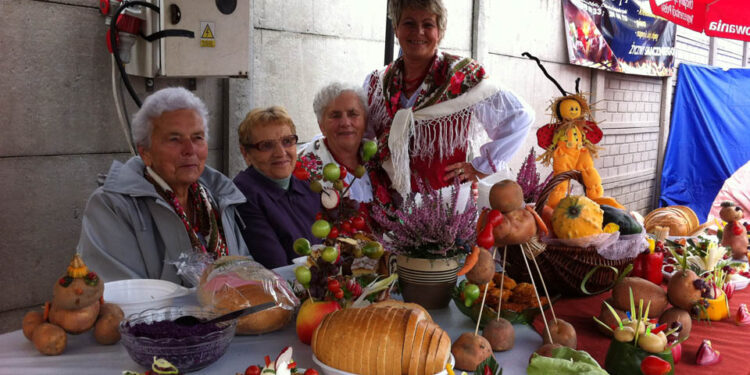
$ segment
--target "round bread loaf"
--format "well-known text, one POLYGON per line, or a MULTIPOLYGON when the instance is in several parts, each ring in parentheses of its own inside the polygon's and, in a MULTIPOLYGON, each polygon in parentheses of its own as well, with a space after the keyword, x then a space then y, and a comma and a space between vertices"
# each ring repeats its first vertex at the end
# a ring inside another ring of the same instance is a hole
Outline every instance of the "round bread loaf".
MULTIPOLYGON (((251 273, 259 280, 242 280, 238 284, 236 278, 224 284, 207 281, 208 277, 214 269, 219 261, 213 265, 207 267, 201 277, 197 292, 197 296, 201 305, 212 307, 221 312, 228 312, 268 302, 279 302, 292 306, 292 302, 286 300, 282 293, 276 293, 284 301, 277 301, 272 294, 264 290, 264 282, 260 279, 271 279, 275 277, 273 273, 265 269, 253 269, 251 273)), ((281 328, 292 318, 293 309, 286 309, 279 306, 273 308, 247 315, 239 319, 235 334, 250 335, 271 332, 281 328)), ((229 261, 244 261, 233 259, 229 261)), ((225 260, 222 264, 227 264, 225 260)))

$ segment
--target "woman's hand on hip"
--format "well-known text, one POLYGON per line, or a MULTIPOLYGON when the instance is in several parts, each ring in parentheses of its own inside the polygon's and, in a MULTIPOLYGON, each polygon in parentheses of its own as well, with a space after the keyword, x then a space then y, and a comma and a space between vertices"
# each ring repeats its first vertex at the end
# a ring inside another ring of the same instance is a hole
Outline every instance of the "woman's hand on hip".
POLYGON ((477 171, 471 163, 463 162, 448 165, 445 169, 446 173, 443 177, 444 181, 450 181, 451 179, 458 178, 460 182, 472 181, 476 181, 479 179, 485 178, 487 175, 477 171))

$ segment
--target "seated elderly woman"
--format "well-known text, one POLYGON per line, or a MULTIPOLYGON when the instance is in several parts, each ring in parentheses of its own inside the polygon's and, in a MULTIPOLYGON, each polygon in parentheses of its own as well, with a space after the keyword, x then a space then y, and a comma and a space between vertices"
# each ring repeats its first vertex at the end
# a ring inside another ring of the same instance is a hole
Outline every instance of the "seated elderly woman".
POLYGON ((239 207, 239 212, 246 225, 242 234, 253 258, 268 268, 273 268, 290 264, 297 255, 293 252, 293 244, 296 239, 303 237, 314 243, 321 242, 311 234, 311 227, 316 215, 320 210, 320 196, 311 190, 308 183, 291 177, 296 161, 296 149, 297 139, 295 126, 289 115, 283 108, 275 106, 270 108, 255 109, 248 113, 238 129, 241 153, 249 167, 234 178, 235 183, 247 198, 247 202, 239 207))
POLYGON ((208 112, 205 103, 185 88, 167 88, 153 93, 134 116, 132 133, 139 155, 131 158, 124 164, 114 161, 102 186, 95 190, 88 202, 83 216, 79 250, 87 263, 106 281, 133 278, 153 278, 181 282, 173 263, 184 252, 204 252, 216 258, 226 255, 247 255, 248 251, 242 238, 236 219, 236 207, 246 200, 242 194, 226 176, 204 164, 207 157, 208 112))
POLYGON ((360 170, 358 174, 357 168, 362 164, 359 151, 367 121, 364 90, 356 85, 350 85, 334 82, 324 87, 316 94, 313 105, 320 130, 324 137, 309 143, 299 152, 304 165, 312 175, 321 175, 324 164, 333 163, 345 168, 347 172, 344 180, 349 186, 349 198, 361 202, 368 202, 373 199, 372 188, 369 175, 360 170), (354 177, 360 173, 364 173, 358 179, 354 177))

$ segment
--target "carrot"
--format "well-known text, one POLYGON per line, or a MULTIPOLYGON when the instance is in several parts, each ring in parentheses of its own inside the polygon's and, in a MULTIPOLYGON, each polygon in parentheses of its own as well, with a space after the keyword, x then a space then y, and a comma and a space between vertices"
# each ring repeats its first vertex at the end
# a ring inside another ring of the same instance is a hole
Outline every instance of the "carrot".
POLYGON ((52 305, 48 302, 45 302, 43 316, 43 321, 46 322, 49 320, 49 314, 51 306, 52 305))
POLYGON ((467 255, 465 262, 463 267, 458 271, 457 276, 461 276, 467 273, 475 266, 478 261, 480 250, 479 246, 474 246, 471 254, 467 255))
POLYGON ((546 225, 542 219, 535 211, 532 207, 528 205, 524 207, 531 213, 535 220, 538 228, 544 235, 548 234, 548 229, 546 225))

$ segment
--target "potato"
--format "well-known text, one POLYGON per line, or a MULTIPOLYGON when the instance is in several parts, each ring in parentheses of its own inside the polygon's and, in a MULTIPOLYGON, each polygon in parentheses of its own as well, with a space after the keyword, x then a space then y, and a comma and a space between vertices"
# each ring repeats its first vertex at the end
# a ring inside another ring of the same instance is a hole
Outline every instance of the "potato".
POLYGON ((522 208, 504 214, 504 219, 501 224, 493 228, 493 234, 495 241, 495 245, 499 247, 509 245, 519 244, 528 242, 537 232, 536 220, 530 212, 522 208))
MULTIPOLYGON (((561 319, 555 320, 548 322, 550 333, 552 337, 552 342, 575 349, 577 346, 577 336, 574 327, 569 323, 561 319)), ((543 332, 544 343, 549 343, 549 337, 543 332)))
POLYGON ((101 317, 107 315, 115 315, 120 320, 124 319, 124 313, 122 309, 116 304, 110 303, 105 303, 100 306, 99 315, 101 317))
POLYGON ((44 322, 43 313, 39 311, 29 311, 24 317, 22 324, 22 329, 25 336, 28 340, 32 340, 33 332, 40 324, 44 322))
POLYGON ((116 343, 120 340, 121 336, 118 328, 121 318, 115 314, 109 314, 100 316, 95 325, 94 332, 94 337, 99 344, 106 345, 111 345, 116 343))
POLYGON ((32 337, 32 341, 37 350, 41 353, 47 355, 58 355, 62 353, 66 347, 67 339, 65 331, 58 326, 48 323, 41 323, 34 332, 32 337))
POLYGON ((482 285, 492 281, 496 269, 494 259, 488 250, 480 249, 477 263, 472 268, 466 275, 466 279, 473 284, 482 285))
POLYGON ((484 328, 482 335, 490 344, 493 351, 506 351, 513 348, 515 339, 515 333, 512 324, 507 320, 503 318, 499 318, 488 321, 484 328))
POLYGON ((667 289, 667 296, 670 303, 674 306, 689 311, 694 305, 700 301, 701 297, 701 290, 694 287, 694 281, 698 279, 698 277, 691 269, 684 272, 677 272, 670 278, 667 289))
POLYGON ((672 307, 664 312, 659 318, 659 324, 667 324, 669 328, 672 323, 676 321, 680 322, 682 326, 682 330, 679 333, 679 340, 689 336, 691 331, 692 325, 692 320, 689 312, 682 309, 676 307, 672 307))
POLYGON ((83 308, 75 310, 67 310, 58 308, 53 303, 49 313, 49 319, 50 323, 57 325, 64 329, 67 332, 73 334, 79 334, 85 332, 93 327, 99 312, 100 302, 96 301, 95 303, 83 308))
POLYGON ((668 306, 667 294, 662 287, 640 277, 625 277, 614 286, 612 294, 613 307, 626 311, 630 310, 630 303, 629 290, 632 289, 633 295, 633 301, 637 309, 640 300, 643 300, 644 311, 650 300, 651 303, 649 310, 649 318, 658 318, 668 306))
POLYGON ((515 181, 507 179, 496 183, 490 189, 489 197, 490 207, 499 211, 504 214, 511 211, 522 208, 524 204, 524 199, 523 192, 519 184, 515 181))
POLYGON ((482 336, 476 335, 472 332, 465 332, 452 344, 451 351, 455 359, 455 368, 469 371, 473 371, 483 361, 493 354, 490 343, 482 336))
MULTIPOLYGON (((618 325, 617 321, 609 309, 604 303, 605 302, 609 303, 612 307, 612 299, 610 298, 601 303, 601 307, 599 316, 597 318, 601 321, 606 324, 610 327, 617 327, 618 325)), ((595 325, 599 331, 603 334, 608 337, 612 337, 612 331, 607 330, 598 323, 594 322, 595 325)), ((613 307, 619 316, 621 320, 627 317, 626 313, 622 310, 613 307)))

